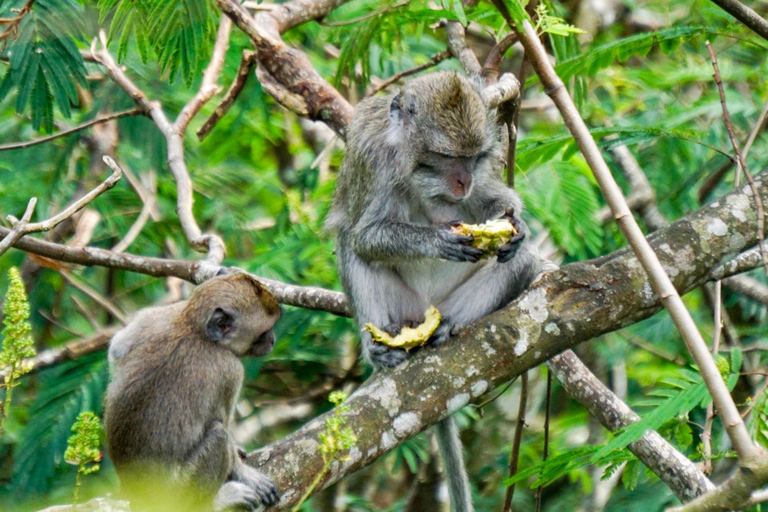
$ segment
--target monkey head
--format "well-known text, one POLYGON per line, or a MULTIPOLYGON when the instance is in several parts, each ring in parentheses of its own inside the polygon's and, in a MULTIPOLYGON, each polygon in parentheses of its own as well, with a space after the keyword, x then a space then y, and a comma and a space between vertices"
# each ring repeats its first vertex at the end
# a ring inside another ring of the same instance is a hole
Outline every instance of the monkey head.
POLYGON ((489 111, 477 90, 468 79, 454 72, 438 72, 425 75, 406 83, 401 90, 392 100, 390 107, 390 141, 394 136, 402 141, 401 147, 410 147, 411 151, 401 152, 398 165, 407 183, 423 197, 433 202, 458 203, 470 196, 479 167, 500 162, 501 156, 499 148, 497 129, 493 120, 494 113, 489 111))
POLYGON ((215 277, 198 286, 187 301, 183 318, 192 318, 199 322, 195 327, 203 337, 241 357, 246 356, 260 357, 270 353, 275 343, 273 327, 281 315, 280 307, 272 294, 263 285, 246 273, 235 273, 215 277))

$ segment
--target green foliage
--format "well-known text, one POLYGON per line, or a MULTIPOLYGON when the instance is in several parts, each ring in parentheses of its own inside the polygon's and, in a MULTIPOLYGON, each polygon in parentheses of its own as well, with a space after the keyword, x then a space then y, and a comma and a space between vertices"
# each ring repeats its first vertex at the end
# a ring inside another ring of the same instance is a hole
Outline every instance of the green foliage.
POLYGON ((560 17, 550 14, 546 3, 541 2, 536 8, 536 22, 534 29, 537 34, 547 33, 547 34, 566 37, 575 34, 582 34, 586 32, 567 23, 560 17))
MULTIPOLYGON (((619 143, 629 147, 656 192, 659 210, 670 222, 700 207, 697 192, 707 176, 726 162, 731 149, 703 40, 709 38, 717 50, 737 139, 747 138, 768 96, 766 51, 745 28, 733 24, 714 5, 652 0, 641 6, 653 23, 637 25, 635 4, 626 3, 613 22, 582 38, 554 28, 542 39, 624 191, 631 190, 610 150, 619 143)), ((83 64, 80 54, 103 27, 110 34, 110 46, 131 79, 172 116, 195 94, 186 85, 199 80, 208 58, 219 15, 212 0, 38 0, 0 55, 0 141, 35 139, 34 126, 77 125, 104 113, 131 108, 134 102, 93 63, 83 64), (24 37, 33 42, 25 57, 34 73, 18 74, 24 37), (33 51, 36 45, 57 58, 52 63, 33 51)), ((185 137, 185 159, 195 188, 195 217, 204 231, 219 232, 228 247, 228 264, 289 283, 339 289, 334 243, 322 228, 344 149, 333 149, 327 168, 310 166, 326 142, 314 139, 296 117, 281 110, 251 74, 242 94, 202 145, 192 132, 217 105, 219 96, 206 105, 185 137)), ((510 30, 490 1, 469 8, 454 0, 354 0, 339 6, 322 21, 301 24, 282 35, 289 45, 302 50, 324 79, 340 83, 340 92, 354 104, 377 82, 422 64, 446 49, 445 30, 436 26, 440 18, 471 22, 467 43, 483 55, 510 30)), ((20 379, 14 390, 13 412, 0 443, 0 500, 4 512, 27 512, 69 501, 78 470, 63 462, 71 427, 80 411, 100 413, 109 373, 103 350, 20 379)), ((600 225, 594 217, 606 204, 554 107, 537 108, 546 97, 530 71, 520 121, 515 185, 526 201, 525 218, 536 240, 547 231, 551 249, 564 263, 605 255, 625 245, 614 224, 600 225)), ((358 386, 371 372, 359 359, 358 337, 351 319, 287 306, 276 328, 278 344, 267 358, 245 360, 244 399, 262 407, 257 419, 289 404, 296 415, 258 433, 252 446, 262 446, 289 434, 326 406, 323 389, 358 386)), ((675 498, 661 481, 643 476, 642 465, 625 448, 594 458, 609 442, 587 436, 585 409, 555 390, 549 461, 541 464, 541 382, 532 371, 527 427, 519 464, 544 491, 544 510, 579 509, 594 486, 593 460, 604 466, 603 479, 620 470, 625 485, 614 490, 605 512, 655 512, 673 504, 675 498)), ((643 322, 588 342, 596 371, 627 367, 627 399, 658 432, 691 458, 697 458, 704 415, 697 372, 679 370, 691 361, 670 317, 662 312, 643 322), (659 407, 662 417, 648 418, 659 407)), ((19 214, 32 196, 39 197, 38 214, 48 217, 103 177, 98 144, 103 125, 24 150, 0 152, 0 211, 19 214)), ((152 218, 128 251, 147 256, 199 259, 178 228, 176 184, 168 171, 165 142, 150 119, 140 116, 117 121, 116 157, 144 178, 149 169, 156 170, 158 216, 152 218)), ((498 510, 503 497, 515 407, 509 407, 514 386, 480 411, 464 408, 462 431, 477 510, 498 510)), ((35 342, 40 349, 56 348, 94 332, 91 321, 107 326, 113 319, 49 268, 25 271, 35 342), (90 320, 73 304, 73 295, 86 304, 90 320)), ((399 445, 390 455, 365 470, 365 492, 360 492, 359 476, 351 476, 343 499, 349 512, 402 510, 406 486, 420 477, 431 453, 426 434, 399 445)), ((129 313, 165 298, 165 280, 123 271, 78 267, 78 276, 129 313)), ((725 289, 723 299, 741 347, 749 350, 750 368, 766 368, 765 326, 768 309, 763 304, 725 289)), ((127 183, 119 183, 105 200, 90 204, 102 216, 89 245, 108 249, 128 232, 143 204, 127 183)), ((742 378, 734 396, 752 407, 750 434, 768 448, 768 397, 763 393, 746 402, 747 378, 742 378)), ((84 479, 80 499, 116 491, 118 482, 107 457, 101 471, 84 479)), ((243 48, 252 48, 249 38, 235 27, 219 85, 225 88, 234 78, 243 48)), ((712 314, 699 292, 683 297, 706 338, 712 331, 712 314)), ((583 29, 575 3, 547 2, 547 14, 583 29)), ((761 131, 748 155, 753 169, 768 167, 768 132, 761 131)), ((11 250, 0 257, 0 274, 23 263, 34 267, 20 251, 11 250)), ((514 509, 534 510, 534 493, 519 484, 514 509)), ((732 387, 742 362, 740 350, 730 350, 728 382, 732 387)), ((520 54, 516 47, 507 52, 501 69, 518 72, 520 54)), ((26 0, 6 0, 0 4, 0 17, 11 16, 26 0)), ((710 197, 713 201, 733 186, 731 170, 710 197)), ((713 447, 727 444, 720 422, 714 422, 713 447)), ((505 0, 512 14, 522 21, 524 2, 505 0)), ((455 59, 446 59, 436 69, 460 69, 455 59)), ((72 231, 58 229, 54 239, 69 241, 72 231)), ((765 284, 763 272, 749 275, 765 284)), ((712 455, 716 462, 731 452, 712 455)))
POLYGON ((112 15, 109 31, 110 39, 118 38, 118 59, 122 60, 126 57, 130 44, 131 38, 135 37, 137 50, 145 62, 150 59, 150 50, 163 71, 167 74, 171 82, 179 73, 189 86, 198 72, 206 65, 209 58, 215 33, 214 16, 215 3, 211 0, 98 0, 101 21, 112 15))
POLYGON ((86 86, 84 62, 74 41, 81 39, 83 34, 83 6, 75 0, 37 0, 28 14, 21 20, 17 37, 8 45, 7 53, 10 57, 10 67, 0 82, 0 102, 14 86, 17 90, 16 101, 16 111, 21 115, 29 103, 34 130, 44 129, 49 132, 53 131, 54 102, 63 116, 70 118, 72 110, 70 106, 79 103, 76 86, 86 86))
POLYGON ((320 442, 319 448, 325 465, 300 500, 292 510, 292 512, 297 512, 301 506, 314 491, 330 469, 331 464, 335 461, 344 461, 349 460, 349 456, 339 456, 340 453, 347 451, 356 446, 358 439, 350 427, 344 428, 347 420, 343 415, 349 411, 349 407, 343 403, 349 396, 343 391, 337 390, 330 393, 328 400, 334 405, 333 414, 328 416, 325 421, 325 431, 317 435, 320 442))
POLYGON ((29 366, 25 364, 25 360, 36 355, 33 339, 30 334, 31 326, 28 321, 29 315, 29 305, 24 285, 18 268, 12 266, 8 272, 9 286, 4 300, 3 309, 4 317, 3 322, 4 328, 2 332, 3 340, 0 355, 0 370, 4 371, 4 377, 0 389, 5 388, 5 399, 0 410, 0 436, 2 436, 5 419, 10 413, 13 389, 17 384, 19 378, 30 371, 29 366))
POLYGON ((73 503, 76 510, 82 477, 99 471, 102 455, 99 449, 100 440, 103 436, 103 428, 100 420, 93 412, 85 411, 79 414, 71 429, 73 434, 67 441, 67 448, 64 454, 65 461, 69 464, 77 466, 77 478, 75 488, 73 492, 73 503))
MULTIPOLYGON (((595 455, 595 460, 605 457, 615 450, 621 449, 633 442, 639 440, 646 431, 659 429, 663 424, 681 415, 686 415, 695 407, 705 407, 712 400, 699 373, 681 369, 678 373, 678 378, 669 379, 664 382, 670 387, 663 389, 658 389, 648 395, 658 397, 641 401, 640 405, 654 407, 648 414, 642 416, 641 420, 633 423, 612 439, 595 455)), ((729 383, 731 388, 735 385, 739 375, 735 373, 730 375, 729 383)), ((680 439, 692 439, 683 431, 675 435, 680 439)))

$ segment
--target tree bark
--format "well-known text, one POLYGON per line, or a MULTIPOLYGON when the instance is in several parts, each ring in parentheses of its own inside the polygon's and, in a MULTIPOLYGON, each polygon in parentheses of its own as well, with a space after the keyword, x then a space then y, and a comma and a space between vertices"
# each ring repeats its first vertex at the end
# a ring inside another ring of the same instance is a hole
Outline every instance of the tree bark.
MULTIPOLYGON (((509 306, 474 323, 440 350, 424 349, 400 367, 378 373, 348 399, 348 424, 360 439, 345 461, 333 463, 321 486, 325 486, 364 466, 496 386, 580 343, 647 318, 661 309, 660 299, 653 293, 642 266, 627 248, 597 259, 569 265, 545 275, 509 306)), ((712 270, 728 258, 756 243, 756 211, 750 187, 742 187, 650 236, 649 240, 679 292, 689 291, 707 281, 712 270)), ((324 430, 325 415, 313 420, 291 436, 251 453, 247 462, 263 469, 275 479, 282 492, 281 503, 275 510, 284 510, 296 501, 323 467, 316 436, 324 430)), ((762 197, 768 198, 763 174, 756 178, 762 197)))

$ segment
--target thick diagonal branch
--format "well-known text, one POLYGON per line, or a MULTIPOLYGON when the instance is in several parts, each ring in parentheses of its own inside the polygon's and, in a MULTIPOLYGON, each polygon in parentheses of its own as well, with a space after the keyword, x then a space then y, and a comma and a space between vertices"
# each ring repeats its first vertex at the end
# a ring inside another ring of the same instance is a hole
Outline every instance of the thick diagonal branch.
MULTIPOLYGON (((441 350, 424 349, 405 365, 373 377, 349 399, 348 424, 360 439, 347 461, 334 464, 323 485, 329 485, 345 475, 370 463, 383 454, 453 412, 484 392, 582 342, 647 318, 661 309, 661 300, 653 291, 643 267, 628 248, 595 260, 568 265, 546 275, 509 306, 472 324, 441 350)), ((748 187, 743 187, 650 236, 648 240, 681 293, 693 289, 709 279, 712 270, 737 251, 756 243, 754 201, 748 187)), ((280 511, 295 502, 321 469, 323 462, 318 450, 317 435, 324 430, 324 417, 318 417, 293 435, 250 454, 249 462, 262 468, 275 479, 283 491, 280 511)), ((757 179, 763 197, 768 197, 762 174, 757 179)))

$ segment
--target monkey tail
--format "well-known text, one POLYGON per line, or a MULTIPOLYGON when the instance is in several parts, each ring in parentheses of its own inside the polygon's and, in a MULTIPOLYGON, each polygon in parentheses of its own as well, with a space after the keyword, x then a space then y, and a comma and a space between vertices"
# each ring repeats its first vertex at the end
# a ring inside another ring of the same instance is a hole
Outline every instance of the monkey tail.
POLYGON ((436 433, 439 449, 444 463, 451 503, 451 509, 455 512, 474 512, 470 487, 462 453, 462 447, 457 426, 454 418, 451 416, 442 420, 436 424, 436 433))

